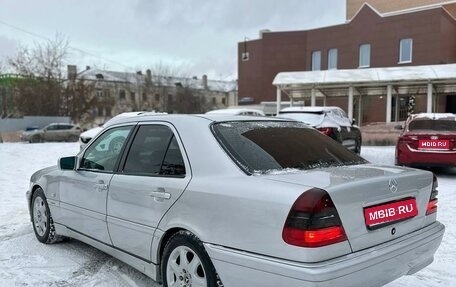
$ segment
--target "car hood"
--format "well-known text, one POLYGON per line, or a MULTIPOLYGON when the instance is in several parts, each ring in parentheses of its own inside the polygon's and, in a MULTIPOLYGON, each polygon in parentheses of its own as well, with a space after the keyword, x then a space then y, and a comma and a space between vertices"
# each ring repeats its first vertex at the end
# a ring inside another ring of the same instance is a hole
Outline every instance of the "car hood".
POLYGON ((27 131, 23 131, 22 134, 27 136, 40 133, 43 133, 43 130, 39 129, 37 130, 27 131))
POLYGON ((96 136, 102 129, 103 131, 103 127, 97 127, 90 129, 80 134, 80 137, 85 138, 92 138, 96 136))

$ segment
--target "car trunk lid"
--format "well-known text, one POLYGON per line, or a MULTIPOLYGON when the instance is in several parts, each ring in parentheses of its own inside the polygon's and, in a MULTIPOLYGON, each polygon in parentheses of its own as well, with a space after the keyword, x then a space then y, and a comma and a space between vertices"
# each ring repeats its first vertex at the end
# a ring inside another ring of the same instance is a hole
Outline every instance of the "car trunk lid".
POLYGON ((368 248, 394 239, 424 227, 427 206, 430 196, 433 179, 432 173, 424 171, 398 167, 376 166, 367 164, 363 165, 338 167, 318 169, 301 172, 270 175, 265 176, 270 180, 286 182, 324 189, 328 192, 336 207, 339 214, 349 242, 353 252, 368 248), (401 217, 395 216, 386 218, 390 220, 394 218, 398 221, 378 224, 389 208, 396 208, 394 212, 399 213, 398 207, 410 212, 401 212, 401 217), (366 215, 366 211, 371 214, 372 218, 366 215))
POLYGON ((427 150, 439 150, 456 151, 456 132, 443 132, 421 131, 415 131, 413 132, 409 132, 405 134, 401 137, 401 141, 405 142, 413 149, 426 151, 427 150))

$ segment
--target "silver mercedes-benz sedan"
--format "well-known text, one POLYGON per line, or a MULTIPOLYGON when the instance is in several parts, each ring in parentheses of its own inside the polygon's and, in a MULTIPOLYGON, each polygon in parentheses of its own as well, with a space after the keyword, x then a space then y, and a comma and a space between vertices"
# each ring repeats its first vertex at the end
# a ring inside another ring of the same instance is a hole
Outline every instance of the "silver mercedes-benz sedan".
POLYGON ((444 234, 444 226, 437 221, 437 181, 431 172, 392 166, 375 166, 324 135, 302 123, 272 118, 217 115, 158 115, 144 114, 113 122, 99 134, 75 157, 61 158, 56 166, 40 170, 32 176, 27 198, 34 230, 38 240, 44 243, 54 243, 65 237, 71 237, 91 245, 123 261, 166 286, 287 287, 300 286, 380 286, 401 276, 412 274, 430 264, 444 234))

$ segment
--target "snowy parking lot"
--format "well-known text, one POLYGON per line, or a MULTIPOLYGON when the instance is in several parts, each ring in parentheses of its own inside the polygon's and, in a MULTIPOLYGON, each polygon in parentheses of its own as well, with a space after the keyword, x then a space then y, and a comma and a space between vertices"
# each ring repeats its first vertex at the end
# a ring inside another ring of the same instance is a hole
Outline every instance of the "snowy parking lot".
MULTIPOLYGON (((58 157, 75 155, 79 149, 78 143, 47 143, 39 144, 5 143, 0 145, 0 195, 3 203, 0 209, 0 286, 153 286, 160 286, 144 275, 114 258, 76 240, 71 240, 53 245, 45 245, 38 242, 35 238, 28 214, 25 196, 30 176, 38 169, 56 164, 58 157)), ((400 286, 456 286, 456 217, 452 214, 456 208, 456 169, 436 170, 439 181, 439 203, 438 220, 445 224, 447 229, 441 246, 436 255, 434 263, 413 276, 404 277, 388 285, 389 287, 400 286)), ((373 163, 394 165, 394 147, 363 147, 362 156, 373 163)))

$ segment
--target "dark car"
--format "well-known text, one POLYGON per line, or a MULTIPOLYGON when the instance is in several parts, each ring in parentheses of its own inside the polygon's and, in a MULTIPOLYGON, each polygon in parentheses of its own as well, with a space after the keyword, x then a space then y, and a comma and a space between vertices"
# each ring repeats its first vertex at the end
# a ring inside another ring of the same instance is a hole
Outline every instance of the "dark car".
POLYGON ((407 119, 403 131, 398 140, 396 147, 396 164, 405 166, 422 167, 456 166, 456 115, 448 113, 422 113, 413 115, 407 119))
POLYGON ((349 119, 345 111, 338 107, 291 107, 280 110, 278 116, 282 118, 287 118, 303 122, 311 126, 340 143, 347 148, 360 155, 362 140, 361 132, 358 126, 356 126, 353 119, 349 119))

